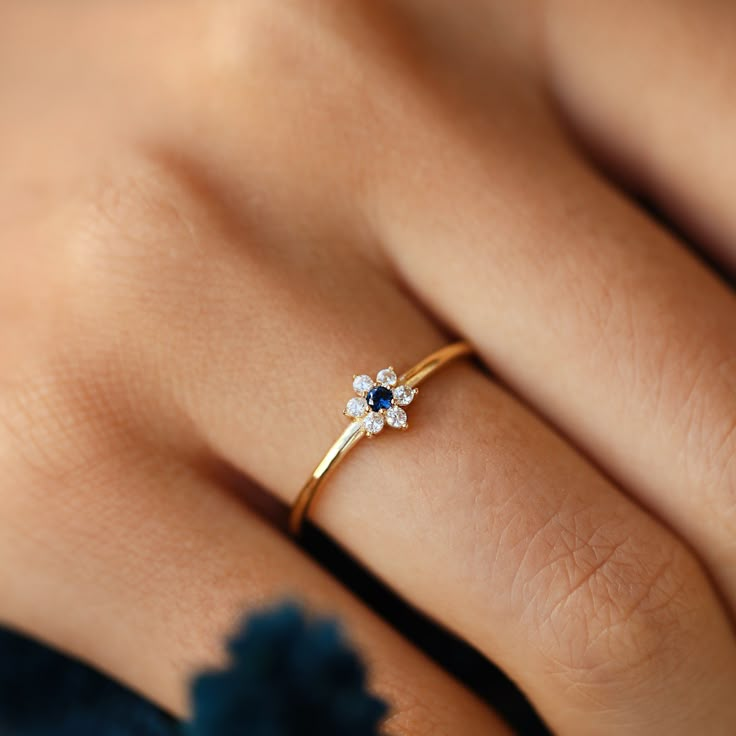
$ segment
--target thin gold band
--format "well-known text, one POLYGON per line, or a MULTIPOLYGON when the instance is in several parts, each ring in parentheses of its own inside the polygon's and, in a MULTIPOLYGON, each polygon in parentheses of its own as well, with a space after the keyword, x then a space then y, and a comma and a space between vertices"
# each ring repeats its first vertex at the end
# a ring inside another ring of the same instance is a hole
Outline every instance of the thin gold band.
MULTIPOLYGON (((317 466, 309 479, 300 491, 292 507, 289 520, 289 529, 292 535, 299 537, 304 520, 322 485, 348 453, 366 434, 361 422, 353 422, 348 425, 317 466)), ((468 343, 461 341, 446 346, 433 353, 408 370, 399 378, 399 382, 411 388, 415 388, 429 376, 451 361, 472 353, 472 348, 468 343)))

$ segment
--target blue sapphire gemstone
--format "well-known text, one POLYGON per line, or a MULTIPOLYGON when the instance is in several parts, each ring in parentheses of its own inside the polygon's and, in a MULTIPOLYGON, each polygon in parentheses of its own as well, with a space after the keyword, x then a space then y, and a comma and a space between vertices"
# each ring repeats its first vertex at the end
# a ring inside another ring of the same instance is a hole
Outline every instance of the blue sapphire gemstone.
POLYGON ((368 392, 366 399, 370 409, 376 412, 382 410, 388 409, 391 405, 393 396, 391 390, 383 386, 376 386, 368 392))

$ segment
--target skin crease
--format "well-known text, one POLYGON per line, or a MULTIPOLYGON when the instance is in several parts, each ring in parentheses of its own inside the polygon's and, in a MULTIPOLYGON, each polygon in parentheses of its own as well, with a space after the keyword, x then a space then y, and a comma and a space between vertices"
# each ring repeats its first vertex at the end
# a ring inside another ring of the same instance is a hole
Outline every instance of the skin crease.
POLYGON ((697 3, 697 42, 684 32, 696 5, 683 2, 629 8, 637 32, 628 35, 602 9, 580 3, 472 3, 460 14, 456 3, 227 0, 185 5, 79 1, 73 8, 5 1, 0 29, 0 234, 0 464, 5 480, 0 497, 0 618, 95 664, 178 714, 186 711, 186 679, 196 666, 219 659, 220 642, 240 610, 296 590, 318 610, 339 611, 371 660, 374 685, 394 703, 390 733, 504 733, 497 717, 407 644, 236 497, 220 470, 226 463, 287 504, 341 428, 352 374, 408 366, 458 333, 471 339, 496 379, 467 362, 448 368, 426 385, 408 411, 410 432, 365 442, 346 462, 314 509, 313 519, 405 598, 476 646, 518 682, 553 730, 564 734, 730 734, 736 721, 736 643, 733 636, 736 373, 733 292, 607 177, 625 175, 725 263, 732 262, 733 232, 728 189, 736 164, 713 156, 734 143, 714 122, 731 100, 698 80, 727 79, 735 61, 725 50, 712 64, 681 49, 716 38, 735 12, 718 2, 697 3), (663 53, 687 69, 658 88, 646 73, 663 53), (625 95, 638 82, 663 96, 636 106, 625 95), (685 151, 682 128, 710 133, 685 151), (607 171, 590 165, 590 150, 599 151, 607 171), (320 387, 316 404, 303 399, 310 387, 320 387), (690 88, 698 90, 700 105, 687 105, 690 88))

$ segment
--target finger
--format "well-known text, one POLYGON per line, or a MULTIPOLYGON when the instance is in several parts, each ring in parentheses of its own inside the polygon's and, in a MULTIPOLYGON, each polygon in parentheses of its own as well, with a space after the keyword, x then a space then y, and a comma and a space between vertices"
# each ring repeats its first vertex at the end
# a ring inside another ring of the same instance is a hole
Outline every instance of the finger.
MULTIPOLYGON (((468 639, 518 680, 553 727, 570 734, 588 732, 588 718, 607 716, 600 733, 630 733, 631 723, 655 725, 654 732, 685 733, 696 723, 717 729, 732 713, 731 694, 736 677, 736 650, 724 615, 698 563, 680 542, 627 499, 517 402, 469 366, 458 365, 433 379, 410 409, 415 430, 362 443, 333 477, 314 510, 314 518, 356 555, 414 603, 468 639), (709 682, 694 695, 692 682, 709 682), (688 698, 688 713, 677 705, 688 698)), ((125 239, 107 214, 95 240, 82 244, 85 268, 107 270, 110 241, 127 256, 117 289, 91 287, 85 296, 96 308, 83 310, 84 320, 105 320, 125 302, 135 315, 145 303, 146 329, 126 330, 121 351, 139 356, 138 365, 129 367, 126 384, 145 388, 144 376, 158 376, 136 414, 149 430, 167 438, 191 431, 223 458, 289 502, 343 426, 342 403, 351 395, 350 375, 379 369, 384 361, 403 367, 440 345, 444 338, 379 269, 346 248, 325 247, 326 238, 301 234, 297 258, 281 243, 265 246, 252 234, 216 226, 212 208, 170 169, 146 177, 145 208, 128 188, 118 193, 128 220, 133 206, 138 224, 165 211, 187 212, 186 235, 180 219, 156 225, 168 233, 143 252, 125 239), (153 304, 144 295, 159 273, 167 272, 169 290, 153 304), (191 278, 200 284, 196 303, 191 298, 191 278), (197 251, 200 242, 208 242, 207 259, 197 251), (170 205, 150 208, 159 197, 170 205)))
MULTIPOLYGON (((0 611, 3 619, 99 667, 178 715, 186 714, 188 681, 196 670, 221 661, 225 641, 245 611, 266 601, 297 596, 319 613, 338 614, 369 663, 371 689, 387 699, 393 708, 387 724, 392 733, 468 734, 502 734, 508 731, 489 710, 398 636, 299 552, 250 513, 224 489, 203 474, 118 435, 116 453, 99 435, 96 441, 83 429, 86 458, 82 461, 67 441, 62 441, 69 473, 20 472, 12 492, 1 496, 0 573, 3 595, 0 611)), ((5 442, 3 460, 17 463, 18 447, 5 442)), ((61 423, 78 414, 79 407, 66 406, 71 412, 61 423)))
POLYGON ((736 170, 736 101, 731 93, 736 79, 736 53, 732 41, 736 18, 736 6, 730 2, 677 0, 673 2, 596 4, 575 1, 545 6, 546 59, 556 95, 575 126, 615 170, 624 172, 631 184, 654 201, 674 221, 686 229, 723 262, 736 270, 736 213, 732 204, 736 170))
POLYGON ((525 123, 522 108, 511 113, 513 96, 508 98, 507 109, 519 122, 470 159, 461 145, 444 144, 454 158, 438 162, 431 188, 408 190, 399 170, 392 172, 376 210, 382 213, 377 237, 384 238, 403 276, 446 321, 474 341, 493 370, 543 412, 626 488, 675 528, 698 551, 733 608, 736 604, 736 517, 733 510, 736 485, 736 297, 710 271, 589 168, 567 146, 552 123, 525 123), (546 165, 539 167, 539 150, 528 150, 527 140, 539 140, 546 165), (393 203, 404 192, 400 217, 393 203))

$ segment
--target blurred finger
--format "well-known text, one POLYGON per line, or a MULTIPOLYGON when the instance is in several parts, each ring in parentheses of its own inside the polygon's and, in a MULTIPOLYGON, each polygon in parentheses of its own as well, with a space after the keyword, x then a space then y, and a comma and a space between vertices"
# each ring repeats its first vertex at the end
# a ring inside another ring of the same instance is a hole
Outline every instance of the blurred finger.
POLYGON ((573 0, 545 5, 545 56, 555 93, 569 119, 610 168, 626 177, 627 181, 736 273, 736 209, 732 206, 736 179, 736 98, 732 92, 736 84, 736 47, 732 41, 736 24, 736 5, 718 0, 596 3, 573 0))
POLYGON ((508 731, 488 709, 403 640, 290 544, 249 513, 231 494, 199 472, 117 437, 118 453, 109 453, 104 441, 97 444, 99 456, 74 465, 69 452, 68 474, 31 471, 17 476, 13 491, 1 497, 0 572, 3 594, 0 612, 2 619, 97 666, 180 716, 187 712, 187 683, 196 670, 222 660, 224 643, 243 613, 253 607, 285 597, 298 597, 319 613, 338 614, 368 660, 372 689, 391 703, 392 711, 387 725, 392 733, 467 734, 504 734, 508 731))

